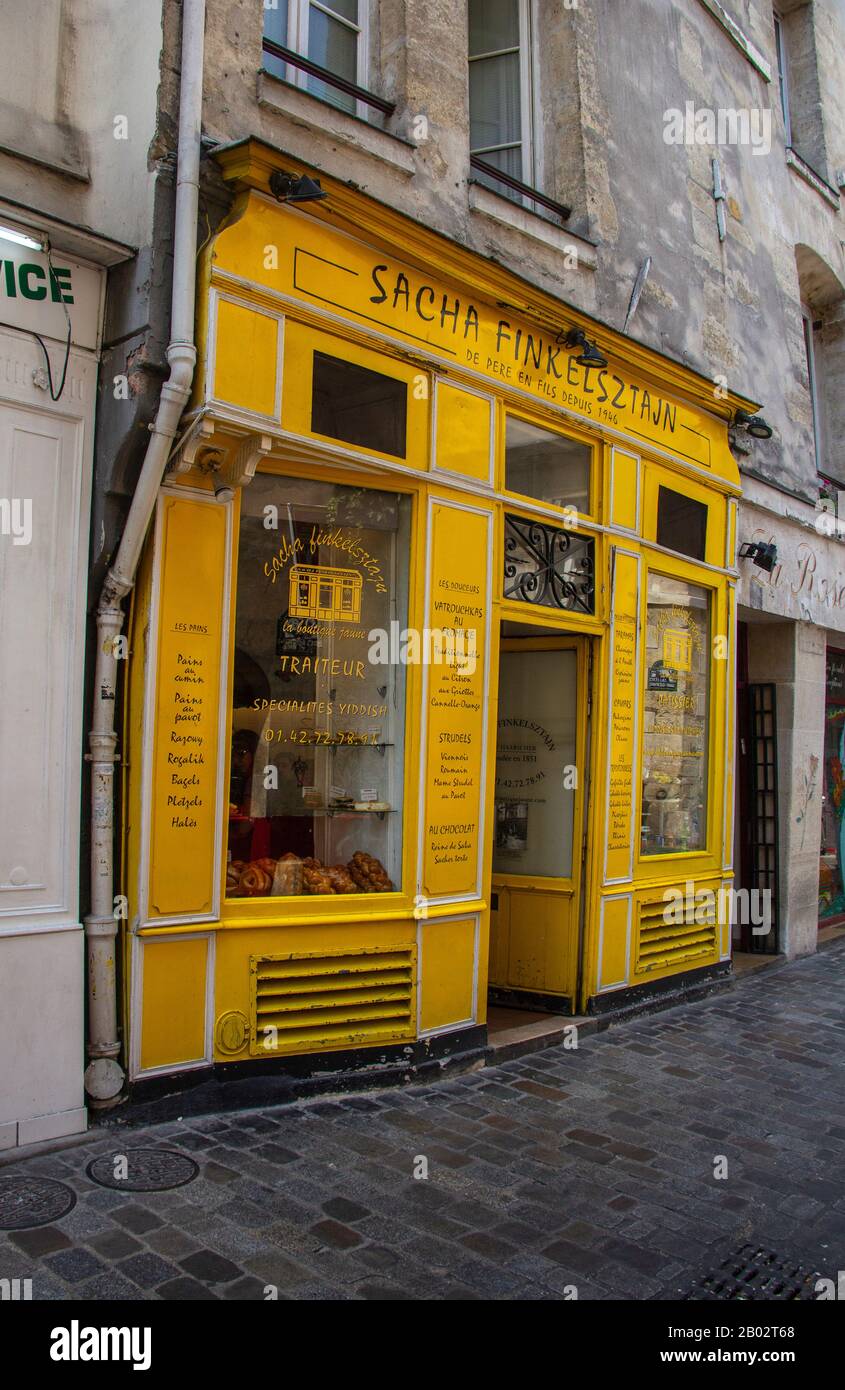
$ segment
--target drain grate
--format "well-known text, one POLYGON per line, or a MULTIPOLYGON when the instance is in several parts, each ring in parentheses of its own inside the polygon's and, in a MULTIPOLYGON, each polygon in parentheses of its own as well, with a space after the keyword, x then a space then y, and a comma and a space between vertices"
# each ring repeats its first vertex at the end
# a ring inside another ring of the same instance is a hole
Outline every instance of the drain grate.
POLYGON ((21 1230, 47 1225, 67 1215, 76 1204, 76 1196, 72 1189, 57 1180, 19 1175, 2 1175, 0 1179, 0 1230, 21 1230))
POLYGON ((191 1182, 199 1172, 198 1164, 185 1155, 176 1151, 153 1149, 135 1149, 116 1152, 98 1157, 88 1164, 86 1171, 91 1180, 101 1186, 119 1191, 149 1192, 170 1190, 191 1182))
POLYGON ((786 1260, 765 1248, 749 1243, 724 1259, 720 1265, 700 1278, 680 1297, 684 1300, 754 1301, 809 1301, 815 1299, 815 1283, 819 1275, 791 1260, 786 1260))

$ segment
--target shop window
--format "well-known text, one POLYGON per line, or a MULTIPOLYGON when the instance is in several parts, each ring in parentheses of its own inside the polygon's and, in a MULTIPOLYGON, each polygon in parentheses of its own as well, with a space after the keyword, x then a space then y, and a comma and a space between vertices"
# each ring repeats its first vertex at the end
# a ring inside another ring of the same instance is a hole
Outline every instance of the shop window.
MULTIPOLYGON (((344 84, 367 86, 367 0, 285 0, 264 0, 264 37, 311 60, 344 84)), ((295 82, 316 96, 353 114, 361 103, 341 86, 297 68, 269 51, 264 58, 266 70, 276 76, 295 82)))
POLYGON ((406 382, 315 350, 313 358, 313 384, 311 428, 316 433, 373 451, 401 458, 406 455, 408 401, 406 382))
POLYGON ((662 485, 658 489, 657 526, 656 537, 657 544, 702 562, 705 558, 708 510, 706 505, 662 485))
POLYGON ((500 193, 520 201, 521 195, 486 171, 483 165, 498 169, 525 184, 532 184, 534 176, 532 144, 532 90, 530 12, 529 0, 468 0, 469 50, 470 149, 479 178, 500 193))
POLYGON ((506 490, 561 507, 572 507, 582 514, 588 514, 590 509, 590 484, 591 448, 585 444, 509 415, 506 422, 505 483, 506 490))
POLYGON ((706 816, 708 775, 710 623, 708 591, 673 577, 650 572, 648 580, 642 786, 641 854, 655 855, 706 850, 707 838, 706 816))
POLYGON ((388 893, 401 887, 402 815, 405 721, 405 665, 388 662, 389 643, 375 644, 374 629, 390 635, 392 621, 402 630, 407 624, 410 521, 410 499, 383 491, 260 474, 242 494, 237 575, 228 837, 227 897, 236 898, 388 893))
POLYGON ((823 921, 845 917, 845 651, 829 648, 827 653, 824 754, 824 776, 822 806, 819 887, 819 919, 823 921))

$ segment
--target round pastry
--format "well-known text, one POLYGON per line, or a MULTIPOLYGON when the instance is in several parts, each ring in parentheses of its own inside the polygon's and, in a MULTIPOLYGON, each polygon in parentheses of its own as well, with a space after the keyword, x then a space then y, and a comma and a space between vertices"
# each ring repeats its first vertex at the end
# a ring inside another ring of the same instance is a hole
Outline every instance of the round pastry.
POLYGON ((240 884, 241 890, 252 896, 267 894, 272 884, 272 875, 256 861, 247 866, 241 876, 240 884))

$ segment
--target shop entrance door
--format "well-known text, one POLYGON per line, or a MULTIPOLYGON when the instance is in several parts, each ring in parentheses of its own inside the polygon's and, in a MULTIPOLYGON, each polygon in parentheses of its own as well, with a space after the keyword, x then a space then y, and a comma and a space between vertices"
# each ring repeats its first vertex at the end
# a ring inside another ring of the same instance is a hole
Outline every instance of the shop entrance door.
POLYGON ((512 1006, 573 1014, 578 985, 580 918, 584 848, 583 834, 588 726, 588 640, 562 635, 503 639, 501 646, 496 773, 489 989, 493 1001, 512 1006))

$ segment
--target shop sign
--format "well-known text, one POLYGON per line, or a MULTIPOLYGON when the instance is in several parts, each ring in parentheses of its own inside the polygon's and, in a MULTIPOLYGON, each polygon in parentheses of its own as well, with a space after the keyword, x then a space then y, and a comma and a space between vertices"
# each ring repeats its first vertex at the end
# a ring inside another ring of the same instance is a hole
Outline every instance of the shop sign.
POLYGON ((845 549, 840 542, 818 535, 796 522, 778 521, 747 504, 743 504, 740 526, 740 541, 774 543, 777 548, 777 561, 771 573, 767 574, 747 560, 739 562, 740 574, 737 595, 740 605, 845 631, 845 549))
POLYGON ((70 318, 72 345, 95 350, 97 346, 102 272, 71 259, 60 252, 52 252, 49 262, 46 254, 10 241, 0 235, 0 318, 5 324, 65 342, 70 318))
POLYGON ((238 255, 227 257, 227 232, 219 239, 214 268, 245 276, 247 266, 267 264, 261 249, 268 241, 279 246, 279 267, 266 269, 263 282, 273 289, 389 336, 407 349, 419 344, 456 367, 467 368, 505 385, 527 392, 542 402, 564 407, 594 424, 610 426, 645 441, 654 442, 681 457, 708 468, 712 463, 711 449, 718 436, 715 422, 704 413, 636 379, 614 365, 601 369, 577 364, 575 353, 563 345, 570 323, 539 325, 509 308, 489 304, 429 274, 375 250, 340 232, 314 223, 295 212, 262 207, 234 232, 238 255), (284 238, 279 235, 278 218, 290 219, 290 230, 284 238))

